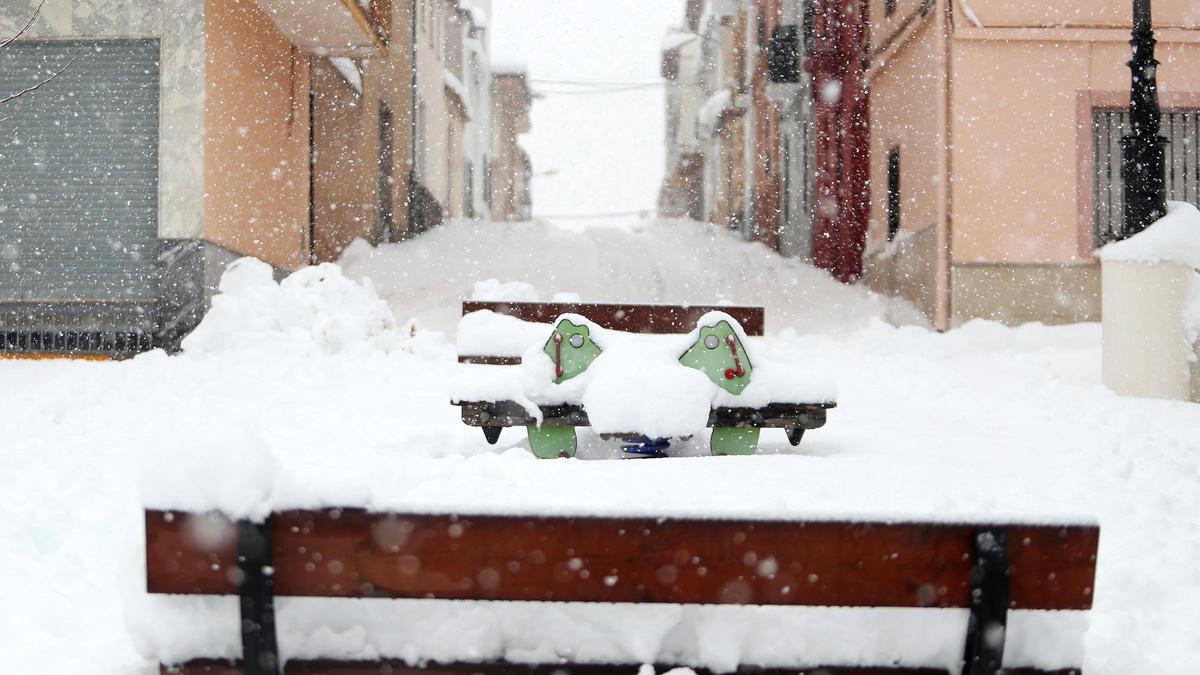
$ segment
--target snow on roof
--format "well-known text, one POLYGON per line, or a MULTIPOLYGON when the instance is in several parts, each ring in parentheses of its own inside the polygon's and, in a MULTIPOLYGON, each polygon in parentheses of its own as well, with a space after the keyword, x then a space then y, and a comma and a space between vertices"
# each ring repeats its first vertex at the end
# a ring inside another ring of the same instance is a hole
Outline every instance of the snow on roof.
POLYGON ((528 75, 528 65, 522 61, 508 60, 493 58, 491 64, 492 72, 497 75, 528 75))
POLYGON ((1142 232, 1127 239, 1109 244, 1101 250, 1100 257, 1107 261, 1172 262, 1200 270, 1200 212, 1195 205, 1184 202, 1168 202, 1168 214, 1142 232))
POLYGON ((675 29, 667 33, 663 40, 661 47, 663 51, 673 49, 683 45, 699 37, 694 33, 675 29))
POLYGON ((489 15, 487 11, 471 2, 464 3, 464 8, 470 16, 472 22, 475 26, 483 28, 488 26, 489 19, 489 15))

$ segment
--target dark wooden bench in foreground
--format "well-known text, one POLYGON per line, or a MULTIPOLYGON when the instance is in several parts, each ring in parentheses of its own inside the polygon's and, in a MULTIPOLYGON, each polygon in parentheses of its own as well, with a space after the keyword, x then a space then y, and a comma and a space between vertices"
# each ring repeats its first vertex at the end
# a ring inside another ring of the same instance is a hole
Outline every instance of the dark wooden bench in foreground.
MULTIPOLYGON (((761 337, 764 333, 765 311, 763 307, 702 305, 666 305, 587 303, 495 302, 465 301, 462 308, 463 315, 485 310, 514 317, 527 322, 551 324, 564 313, 578 314, 607 329, 640 334, 691 333, 702 316, 712 311, 722 311, 738 321, 747 336, 761 337)), ((837 406, 831 402, 772 404, 764 408, 717 408, 712 411, 707 427, 783 428, 791 445, 799 445, 806 431, 824 426, 829 409, 837 406)), ((488 443, 496 444, 504 427, 529 427, 539 422, 514 401, 459 401, 464 424, 482 428, 488 443)), ((541 406, 542 419, 540 427, 585 427, 591 425, 586 413, 579 405, 541 406)), ((506 354, 459 354, 459 363, 491 365, 519 365, 522 357, 506 354)))
MULTIPOLYGON (((1083 610, 1091 609, 1099 530, 1097 526, 982 524, 760 521, 735 520, 447 515, 372 513, 357 508, 277 512, 264 524, 228 523, 238 534, 215 550, 200 550, 188 519, 218 516, 146 511, 147 590, 155 594, 240 595, 243 661, 204 660, 162 666, 162 673, 273 675, 283 672, 334 675, 400 673, 636 673, 639 664, 527 666, 509 663, 408 665, 400 661, 289 661, 282 668, 276 646, 274 600, 276 596, 514 601, 925 608, 967 608, 971 611, 961 674, 1078 673, 1076 669, 1053 671, 1003 668, 1004 634, 1008 609, 1083 610), (775 562, 769 567, 745 563, 749 554, 775 562)), ((864 668, 747 669, 743 672, 850 674, 945 674, 941 669, 881 666, 864 668)))

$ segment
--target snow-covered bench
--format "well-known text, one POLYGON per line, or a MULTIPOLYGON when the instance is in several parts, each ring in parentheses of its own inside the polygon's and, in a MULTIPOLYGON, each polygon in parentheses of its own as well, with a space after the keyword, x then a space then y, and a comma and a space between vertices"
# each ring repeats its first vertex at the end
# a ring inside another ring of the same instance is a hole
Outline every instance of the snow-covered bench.
MULTIPOLYGON (((315 617, 348 628, 347 615, 377 616, 379 603, 353 603, 352 598, 550 602, 778 606, 836 608, 837 638, 808 642, 818 651, 853 655, 823 667, 820 654, 753 672, 847 674, 883 673, 988 675, 1078 674, 1080 652, 1061 646, 1041 618, 1016 630, 1031 615, 1079 615, 1092 605, 1099 527, 1087 524, 809 521, 391 513, 331 508, 272 512, 264 523, 226 521, 221 515, 146 510, 146 589, 153 594, 239 596, 242 660, 203 659, 162 665, 162 673, 220 675, 462 673, 606 673, 634 675, 640 664, 557 663, 408 663, 397 652, 346 660, 280 655, 276 633, 275 597, 339 598, 315 617), (864 662, 864 654, 901 654, 934 634, 953 644, 949 662, 911 663, 891 656, 883 662, 864 662), (968 611, 955 616, 958 635, 936 630, 949 607, 968 611), (905 612, 902 625, 881 620, 889 612, 905 612), (1030 653, 1039 649, 1053 654, 1043 658, 1030 653)), ((731 641, 801 639, 804 635, 733 633, 731 641)), ((177 629, 195 634, 225 633, 235 627, 178 624, 177 629)), ((553 634, 556 611, 547 605, 543 630, 553 634)), ((609 630, 635 630, 620 620, 609 623, 609 630)), ((485 639, 477 629, 463 640, 485 639)), ((438 633, 432 624, 420 632, 438 633)))
POLYGON ((712 427, 713 454, 752 454, 762 428, 782 428, 793 445, 799 444, 805 431, 825 425, 827 409, 835 407, 836 391, 821 375, 752 357, 747 338, 763 335, 763 308, 621 304, 465 302, 458 332, 459 359, 465 370, 453 388, 454 404, 461 406, 464 423, 482 428, 489 443, 496 443, 504 427, 527 427, 533 452, 543 457, 573 456, 576 447, 574 427, 591 427, 603 437, 624 438, 653 455, 672 438, 686 438, 712 427))

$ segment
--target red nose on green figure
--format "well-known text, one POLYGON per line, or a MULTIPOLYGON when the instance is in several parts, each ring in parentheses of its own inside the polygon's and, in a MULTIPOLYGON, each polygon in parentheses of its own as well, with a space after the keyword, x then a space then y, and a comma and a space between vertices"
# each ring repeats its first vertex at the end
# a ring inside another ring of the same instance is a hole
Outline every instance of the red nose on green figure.
MULTIPOLYGON (((701 326, 697 340, 679 359, 681 364, 704 372, 713 383, 733 395, 741 394, 750 381, 753 367, 739 336, 728 319, 722 319, 710 326, 701 326)), ((756 452, 760 430, 756 428, 714 428, 710 444, 712 455, 750 455, 756 452)))
POLYGON ((684 365, 702 371, 716 384, 730 393, 736 395, 741 393, 749 383, 751 374, 753 368, 737 333, 727 319, 722 319, 712 326, 701 327, 697 341, 678 359, 684 365))

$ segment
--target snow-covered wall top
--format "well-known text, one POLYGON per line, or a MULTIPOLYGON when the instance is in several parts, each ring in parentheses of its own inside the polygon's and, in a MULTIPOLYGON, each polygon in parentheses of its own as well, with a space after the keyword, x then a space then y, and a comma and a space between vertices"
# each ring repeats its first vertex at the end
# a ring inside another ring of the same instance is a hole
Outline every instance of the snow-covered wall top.
POLYGON ((1184 202, 1168 202, 1168 214, 1142 232, 1127 239, 1110 244, 1101 249, 1100 258, 1106 261, 1156 262, 1172 262, 1200 270, 1200 212, 1195 205, 1184 202))

